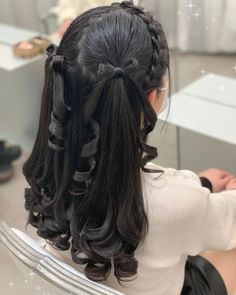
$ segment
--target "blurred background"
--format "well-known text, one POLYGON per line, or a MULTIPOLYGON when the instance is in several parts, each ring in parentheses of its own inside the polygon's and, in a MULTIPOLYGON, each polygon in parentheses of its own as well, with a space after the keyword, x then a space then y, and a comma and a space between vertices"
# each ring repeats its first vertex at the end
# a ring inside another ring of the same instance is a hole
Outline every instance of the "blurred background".
MULTIPOLYGON (((161 114, 156 128, 150 136, 149 141, 158 148, 159 156, 153 161, 162 166, 183 169, 189 169, 198 172, 212 166, 224 169, 236 174, 236 14, 236 0, 139 0, 139 5, 152 12, 157 19, 162 25, 169 43, 171 58, 171 83, 170 114, 161 114)), ((68 1, 48 0, 0 0, 0 203, 0 220, 4 220, 11 226, 25 230, 26 216, 23 197, 24 189, 27 185, 21 172, 22 166, 29 154, 35 139, 39 117, 40 101, 43 84, 45 54, 38 50, 38 45, 44 46, 48 41, 58 43, 63 34, 73 19, 84 11, 95 6, 112 3, 114 1, 92 1, 72 0, 68 1)), ((1 262, 7 267, 0 274, 0 294, 7 294, 23 294, 25 279, 20 274, 16 275, 17 270, 11 267, 7 257, 0 251, 1 262), (14 273, 16 280, 10 279, 14 273)), ((29 294, 60 294, 54 290, 50 291, 48 286, 42 293, 40 289, 36 289, 36 284, 31 284, 29 294)), ((30 236, 36 237, 35 231, 29 228, 28 232, 30 236)))

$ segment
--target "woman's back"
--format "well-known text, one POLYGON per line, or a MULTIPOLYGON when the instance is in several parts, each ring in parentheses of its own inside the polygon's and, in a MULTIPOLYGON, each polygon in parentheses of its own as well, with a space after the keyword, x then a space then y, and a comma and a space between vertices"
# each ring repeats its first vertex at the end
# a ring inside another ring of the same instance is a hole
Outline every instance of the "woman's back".
MULTIPOLYGON (((150 225, 148 234, 145 239, 144 243, 139 245, 135 252, 135 257, 138 261, 138 266, 137 278, 133 281, 119 285, 115 276, 113 266, 109 276, 103 283, 123 292, 128 295, 155 295, 159 294, 166 295, 176 295, 181 294, 185 276, 185 266, 188 255, 194 256, 207 249, 230 249, 236 247, 235 215, 236 213, 236 191, 224 192, 217 194, 210 194, 209 190, 202 187, 198 176, 193 172, 186 170, 178 170, 170 168, 163 168, 149 161, 147 167, 158 169, 163 169, 163 175, 146 173, 142 172, 143 195, 150 225), (228 227, 224 227, 227 223, 228 227)), ((63 252, 61 258, 83 273, 84 268, 73 263, 71 260, 69 252, 63 252)), ((47 246, 49 251, 56 252, 53 248, 47 246)))
POLYGON ((161 176, 160 173, 152 174, 142 172, 143 193, 145 204, 145 208, 148 216, 149 224, 149 231, 145 239, 144 243, 139 245, 135 252, 135 257, 138 261, 137 279, 128 283, 124 283, 124 288, 121 287, 112 273, 104 283, 121 291, 128 295, 136 295, 140 294, 151 295, 163 294, 174 295, 180 294, 183 286, 185 265, 187 257, 187 251, 191 249, 188 239, 191 238, 192 227, 197 223, 198 214, 203 208, 197 208, 204 204, 196 200, 197 194, 195 191, 200 186, 194 174, 189 171, 177 171, 174 169, 167 169, 150 163, 145 166, 156 169, 163 169, 164 173, 161 176), (187 222, 189 227, 184 228, 187 222), (189 221, 191 215, 192 220, 189 221))

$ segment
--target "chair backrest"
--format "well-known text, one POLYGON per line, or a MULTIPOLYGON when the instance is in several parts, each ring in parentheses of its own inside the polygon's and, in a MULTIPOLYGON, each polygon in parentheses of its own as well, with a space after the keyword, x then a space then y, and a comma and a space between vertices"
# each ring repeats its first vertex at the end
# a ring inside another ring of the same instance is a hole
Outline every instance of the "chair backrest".
POLYGON ((42 278, 55 285, 61 289, 71 294, 88 295, 123 295, 125 294, 116 290, 101 283, 94 282, 88 279, 83 273, 79 272, 68 264, 64 263, 44 249, 34 240, 24 233, 14 228, 10 228, 4 221, 0 221, 0 240, 2 243, 14 256, 42 278))

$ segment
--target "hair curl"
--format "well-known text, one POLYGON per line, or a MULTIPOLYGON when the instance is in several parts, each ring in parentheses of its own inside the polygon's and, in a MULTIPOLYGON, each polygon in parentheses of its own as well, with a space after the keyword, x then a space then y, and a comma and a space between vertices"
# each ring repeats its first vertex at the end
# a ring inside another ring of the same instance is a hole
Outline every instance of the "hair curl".
POLYGON ((146 98, 150 91, 161 86, 162 78, 169 66, 169 51, 162 27, 151 15, 128 0, 121 3, 114 3, 110 6, 99 7, 85 12, 74 21, 65 34, 58 48, 52 45, 48 48, 48 57, 45 67, 45 79, 38 133, 31 155, 24 165, 23 172, 30 186, 25 189, 25 207, 29 212, 28 223, 37 228, 37 234, 47 240, 57 249, 67 251, 70 247, 73 261, 79 264, 85 264, 85 273, 91 280, 100 281, 107 279, 114 262, 114 274, 120 283, 136 275, 138 264, 134 256, 135 250, 144 239, 148 231, 148 219, 144 209, 140 171, 149 172, 163 172, 145 168, 146 163, 158 156, 157 149, 146 143, 148 134, 154 129, 157 119, 156 113, 146 98))

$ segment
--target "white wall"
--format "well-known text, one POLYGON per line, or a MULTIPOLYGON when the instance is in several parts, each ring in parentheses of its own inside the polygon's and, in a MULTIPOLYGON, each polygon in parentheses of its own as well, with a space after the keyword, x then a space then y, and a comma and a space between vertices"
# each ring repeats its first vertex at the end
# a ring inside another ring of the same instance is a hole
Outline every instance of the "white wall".
MULTIPOLYGON (((43 33, 46 33, 44 26, 41 20, 40 21, 41 17, 45 15, 51 7, 57 5, 58 0, 39 0, 41 1, 33 0, 0 0, 0 22, 16 26, 43 33)), ((54 27, 50 30, 53 31, 54 27)))

